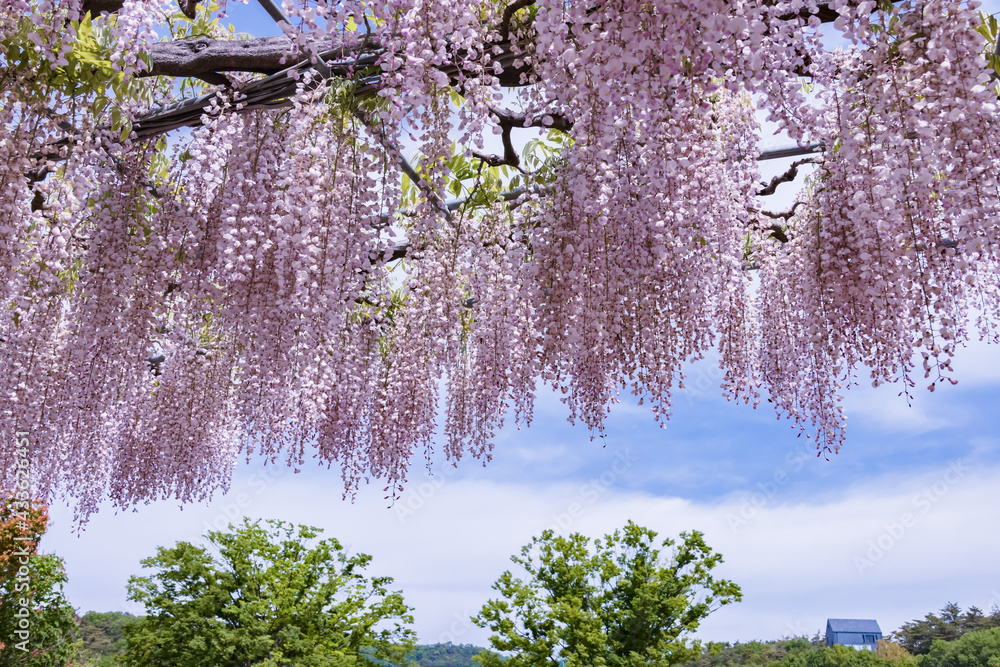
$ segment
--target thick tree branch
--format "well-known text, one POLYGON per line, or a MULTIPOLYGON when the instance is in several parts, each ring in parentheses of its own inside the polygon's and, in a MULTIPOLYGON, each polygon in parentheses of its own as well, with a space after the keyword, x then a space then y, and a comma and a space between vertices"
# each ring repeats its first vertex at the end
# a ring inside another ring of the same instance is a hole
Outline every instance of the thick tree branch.
MULTIPOLYGON (((759 212, 765 216, 772 219, 782 219, 786 221, 792 217, 799 206, 804 203, 801 201, 796 201, 794 205, 789 210, 781 212, 774 212, 762 210, 759 212)), ((774 229, 772 227, 766 229, 774 229)), ((784 239, 783 242, 788 240, 784 239)))
MULTIPOLYGON (((782 21, 789 21, 797 18, 808 20, 813 16, 817 17, 821 23, 830 23, 836 21, 840 16, 839 12, 831 7, 829 3, 824 2, 816 4, 816 10, 812 11, 807 7, 802 9, 796 13, 787 13, 779 16, 778 19, 782 21)), ((855 7, 859 4, 859 0, 848 0, 847 5, 850 7, 855 7)), ((772 0, 767 0, 764 4, 768 6, 774 6, 776 3, 772 0)), ((879 7, 877 3, 873 11, 879 7)))
POLYGON ((501 129, 501 139, 504 150, 503 156, 491 155, 476 152, 472 152, 473 157, 481 160, 491 167, 505 165, 520 169, 520 158, 513 146, 512 142, 511 133, 514 128, 536 127, 556 129, 567 133, 572 127, 572 123, 563 116, 556 114, 537 114, 528 118, 526 113, 491 108, 490 112, 501 129))
MULTIPOLYGON (((203 38, 154 45, 150 53, 152 64, 146 75, 189 76, 222 83, 220 70, 271 73, 266 79, 252 82, 241 88, 242 111, 288 106, 290 97, 294 94, 301 74, 313 67, 310 61, 301 57, 287 57, 294 48, 285 36, 240 41, 214 40, 203 38), (290 61, 286 66, 280 62, 284 56, 290 61)), ((383 48, 374 39, 364 36, 344 41, 318 55, 331 76, 353 79, 355 97, 363 97, 378 92, 381 72, 364 69, 375 64, 383 48)), ((214 93, 155 109, 137 119, 133 126, 138 138, 155 136, 180 127, 200 125, 202 112, 215 98, 214 93)), ((500 44, 502 52, 492 57, 492 62, 501 64, 503 70, 499 77, 500 86, 522 86, 521 77, 527 66, 514 67, 515 56, 509 44, 500 44)), ((460 85, 465 73, 458 64, 439 67, 454 85, 460 85)), ((317 43, 314 51, 325 45, 317 43)))
POLYGON ((372 253, 372 260, 379 259, 378 255, 381 254, 381 258, 386 262, 398 260, 405 258, 411 247, 411 241, 403 239, 377 252, 372 253))
POLYGON ((152 67, 140 76, 166 76, 185 77, 224 71, 252 72, 272 74, 283 69, 288 65, 282 63, 293 51, 291 40, 283 36, 234 41, 200 38, 186 39, 152 44, 149 53, 152 67))
MULTIPOLYGON (((490 167, 509 166, 516 168, 520 170, 520 157, 514 152, 511 157, 507 155, 507 151, 505 149, 505 155, 501 156, 493 154, 487 154, 476 151, 471 152, 472 157, 480 160, 490 167)), ((509 136, 507 140, 509 141, 509 136)))
MULTIPOLYGON (((222 40, 207 38, 195 38, 153 44, 150 49, 151 68, 139 76, 199 77, 208 74, 223 72, 246 72, 274 74, 304 60, 291 40, 286 35, 242 40, 222 40)), ((360 53, 364 49, 374 52, 379 51, 379 45, 370 39, 351 37, 337 43, 322 44, 323 58, 341 60, 360 53)))
MULTIPOLYGON (((274 74, 307 60, 285 35, 241 40, 221 40, 201 37, 153 44, 148 52, 152 67, 139 75, 148 76, 198 77, 205 74, 221 72, 247 72, 274 74)), ((318 53, 323 61, 343 61, 357 55, 382 53, 382 46, 370 36, 346 37, 341 35, 331 40, 310 45, 305 51, 318 53)), ((526 67, 514 68, 513 61, 518 57, 512 52, 510 43, 499 44, 502 53, 492 56, 491 62, 501 64, 504 70, 499 76, 500 85, 507 87, 523 86, 519 77, 526 67)), ((440 67, 454 84, 460 83, 462 71, 457 64, 440 67)), ((346 74, 346 68, 350 63, 343 62, 341 68, 346 74)))
POLYGON ((810 158, 795 161, 784 173, 772 178, 771 182, 758 192, 758 196, 766 196, 773 195, 780 184, 791 182, 798 176, 798 168, 805 164, 819 164, 818 158, 810 158))
MULTIPOLYGON (((124 6, 124 0, 84 0, 81 7, 81 13, 90 13, 93 17, 103 13, 116 13, 124 6)), ((178 0, 178 5, 183 14, 192 20, 196 17, 197 0, 178 0)))
POLYGON ((93 17, 103 13, 116 13, 124 6, 124 0, 84 0, 80 10, 82 14, 90 13, 93 17))
POLYGON ((521 9, 525 8, 534 4, 535 0, 515 0, 508 4, 503 13, 499 30, 502 40, 505 42, 509 41, 510 29, 510 24, 515 13, 521 9))
POLYGON ((489 113, 496 118, 501 128, 522 128, 531 127, 553 129, 569 132, 573 125, 571 121, 563 116, 553 113, 536 114, 530 117, 523 111, 500 110, 491 108, 489 113))

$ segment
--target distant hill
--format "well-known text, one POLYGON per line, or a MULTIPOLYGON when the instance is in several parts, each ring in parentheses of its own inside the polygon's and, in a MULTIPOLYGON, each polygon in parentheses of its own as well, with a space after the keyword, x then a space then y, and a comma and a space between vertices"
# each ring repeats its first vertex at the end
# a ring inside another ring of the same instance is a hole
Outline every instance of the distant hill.
POLYGON ((801 653, 817 649, 824 646, 823 639, 818 635, 811 640, 805 637, 773 641, 755 641, 717 644, 711 649, 707 649, 700 658, 687 664, 685 667, 726 667, 749 666, 765 666, 784 661, 790 653, 801 653))
POLYGON ((79 631, 79 638, 82 642, 82 647, 78 657, 80 663, 89 667, 110 667, 117 664, 113 656, 123 654, 125 650, 125 641, 122 628, 140 618, 124 612, 107 612, 103 613, 90 611, 83 615, 80 620, 79 631))
POLYGON ((418 645, 408 658, 421 667, 478 667, 478 663, 472 661, 473 656, 486 649, 469 644, 454 645, 449 642, 442 644, 418 645))
MULTIPOLYGON (((826 648, 822 635, 772 641, 756 641, 716 644, 684 667, 948 667, 959 664, 981 667, 1000 667, 1000 629, 989 629, 1000 625, 1000 610, 994 609, 989 617, 974 608, 963 614, 956 605, 949 604, 938 614, 929 614, 923 619, 905 624, 894 636, 901 643, 883 642, 875 652, 865 655, 844 647, 826 648), (924 654, 915 659, 906 649, 911 647, 924 654), (932 652, 931 643, 938 647, 932 652)), ((76 667, 116 667, 117 657, 125 653, 124 627, 142 618, 122 612, 88 612, 80 618, 80 650, 76 667)), ((472 658, 485 649, 469 644, 438 643, 415 646, 404 667, 478 667, 472 658)), ((403 667, 373 661, 381 667, 403 667)))
MULTIPOLYGON (((122 612, 110 612, 102 613, 90 611, 83 615, 80 620, 80 637, 82 648, 76 664, 86 667, 113 667, 117 665, 116 656, 124 654, 126 645, 122 629, 128 624, 141 618, 122 612)), ((426 645, 417 645, 408 657, 411 662, 405 667, 479 667, 471 658, 484 649, 470 644, 455 645, 450 643, 439 643, 426 645)))

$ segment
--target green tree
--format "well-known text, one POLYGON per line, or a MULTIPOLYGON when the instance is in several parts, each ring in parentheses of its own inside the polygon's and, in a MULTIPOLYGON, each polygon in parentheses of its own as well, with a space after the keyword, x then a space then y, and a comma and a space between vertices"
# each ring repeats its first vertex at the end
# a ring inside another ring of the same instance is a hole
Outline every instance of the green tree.
POLYGON ((950 642, 958 639, 967 633, 1000 626, 1000 609, 994 607, 988 617, 979 608, 972 607, 964 613, 956 603, 947 603, 938 614, 928 613, 924 618, 905 623, 893 635, 906 650, 915 655, 928 654, 934 641, 950 642))
POLYGON ((470 644, 462 644, 456 645, 449 642, 426 645, 417 645, 407 657, 408 664, 417 667, 476 667, 475 656, 486 650, 470 644))
POLYGON ((896 663, 890 660, 879 657, 874 651, 864 650, 858 650, 852 647, 836 645, 832 647, 820 647, 810 651, 796 654, 790 654, 781 664, 786 667, 893 667, 896 663))
POLYGON ((127 645, 124 633, 124 626, 140 621, 136 617, 124 612, 111 612, 101 613, 89 611, 80 618, 79 631, 80 645, 79 662, 84 665, 98 667, 108 667, 120 664, 119 657, 124 655, 127 645))
POLYGON ((47 506, 43 503, 26 499, 11 492, 0 495, 0 588, 0 667, 27 665, 34 667, 61 667, 74 658, 76 651, 77 622, 73 608, 65 598, 63 587, 67 579, 61 558, 52 554, 38 553, 38 543, 47 528, 48 520, 47 506))
POLYGON ((706 648, 698 658, 687 665, 690 667, 732 667, 736 665, 759 665, 764 666, 779 663, 789 654, 796 651, 809 651, 812 647, 810 641, 803 637, 766 642, 760 641, 737 642, 733 644, 727 643, 715 644, 706 648))
POLYGON ((754 641, 723 646, 720 650, 704 652, 697 661, 689 663, 687 667, 731 667, 742 666, 765 667, 914 667, 915 659, 897 644, 890 642, 881 642, 875 651, 859 650, 838 644, 829 649, 816 638, 812 641, 805 637, 767 642, 754 641))
POLYGON ((408 652, 413 644, 412 618, 400 592, 390 592, 391 577, 367 577, 364 572, 372 558, 365 554, 348 555, 340 543, 332 538, 311 543, 320 533, 320 529, 277 521, 245 522, 227 532, 212 531, 205 535, 213 550, 182 541, 172 548, 159 547, 157 555, 143 560, 142 566, 159 570, 150 577, 131 577, 128 587, 129 599, 144 604, 148 615, 124 629, 128 647, 124 664, 144 667, 284 665, 338 667, 367 664, 367 657, 395 662, 408 652))
POLYGON ((907 665, 913 663, 913 656, 901 645, 894 641, 884 639, 880 639, 877 643, 875 651, 876 656, 882 659, 896 664, 907 665))
POLYGON ((563 538, 547 530, 510 559, 526 572, 524 580, 507 571, 492 585, 502 598, 488 601, 472 622, 495 633, 489 639, 494 650, 512 653, 504 662, 494 655, 482 654, 475 659, 486 667, 537 667, 562 665, 569 667, 625 667, 682 663, 701 654, 700 642, 688 643, 687 635, 698 627, 701 620, 720 606, 742 599, 739 587, 730 581, 713 579, 711 572, 723 559, 706 545, 701 532, 682 533, 680 543, 668 538, 657 547, 657 533, 630 521, 624 528, 593 542, 577 532, 563 538))
POLYGON ((953 641, 933 641, 930 651, 919 659, 919 667, 1000 667, 1000 628, 995 627, 988 629, 970 632, 953 641))

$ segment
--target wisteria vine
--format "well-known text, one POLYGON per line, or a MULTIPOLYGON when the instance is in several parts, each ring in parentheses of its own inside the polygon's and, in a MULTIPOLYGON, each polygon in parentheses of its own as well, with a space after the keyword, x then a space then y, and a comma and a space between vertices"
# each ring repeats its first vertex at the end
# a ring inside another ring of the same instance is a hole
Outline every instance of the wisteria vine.
POLYGON ((840 391, 866 372, 873 382, 947 382, 954 349, 975 334, 995 342, 1000 314, 1000 203, 994 126, 997 100, 975 3, 958 1, 630 0, 441 3, 422 0, 286 2, 289 66, 308 58, 315 67, 293 70, 297 87, 277 109, 249 110, 242 88, 260 74, 224 76, 194 130, 140 138, 130 129, 177 92, 171 80, 148 77, 152 51, 174 9, 169 2, 125 0, 112 14, 94 15, 83 1, 0 0, 0 453, 4 484, 13 483, 15 431, 31 430, 33 472, 41 496, 72 495, 83 518, 108 498, 121 507, 165 497, 193 502, 226 487, 236 459, 256 454, 297 467, 310 457, 341 470, 346 494, 373 478, 397 494, 413 460, 441 446, 450 459, 491 456, 493 437, 507 420, 530 425, 536 392, 547 385, 563 396, 571 418, 599 434, 611 406, 629 392, 664 422, 686 364, 717 348, 727 397, 757 404, 765 395, 824 449, 837 450, 845 440, 840 391), (794 210, 777 219, 762 212, 756 135, 763 114, 797 141, 826 146, 794 210), (543 134, 544 159, 517 153, 511 139, 515 119, 543 134), (350 32, 352 49, 321 63, 317 43, 350 32), (827 49, 819 31, 829 23, 845 46, 827 49), (491 131, 503 136, 503 155, 484 155, 491 131), (373 64, 352 66, 361 52, 378 55, 373 64), (419 164, 405 162, 402 145, 420 154, 419 164))

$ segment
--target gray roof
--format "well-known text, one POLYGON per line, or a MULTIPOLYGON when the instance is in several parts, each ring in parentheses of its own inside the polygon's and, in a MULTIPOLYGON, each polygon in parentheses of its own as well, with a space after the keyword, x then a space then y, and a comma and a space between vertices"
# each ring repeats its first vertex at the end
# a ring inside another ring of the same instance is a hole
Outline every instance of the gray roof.
POLYGON ((875 633, 881 633, 881 629, 876 621, 872 619, 828 619, 828 627, 831 632, 875 633))

